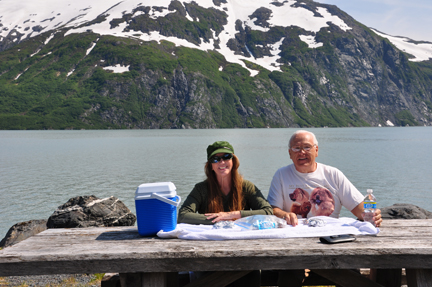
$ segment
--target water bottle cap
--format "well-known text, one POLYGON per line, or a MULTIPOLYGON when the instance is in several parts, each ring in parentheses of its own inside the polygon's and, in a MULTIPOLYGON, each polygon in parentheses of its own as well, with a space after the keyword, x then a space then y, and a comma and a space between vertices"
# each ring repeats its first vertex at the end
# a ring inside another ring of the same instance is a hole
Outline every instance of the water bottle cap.
POLYGON ((371 189, 367 189, 367 193, 369 193, 369 194, 373 192, 373 190, 371 189))

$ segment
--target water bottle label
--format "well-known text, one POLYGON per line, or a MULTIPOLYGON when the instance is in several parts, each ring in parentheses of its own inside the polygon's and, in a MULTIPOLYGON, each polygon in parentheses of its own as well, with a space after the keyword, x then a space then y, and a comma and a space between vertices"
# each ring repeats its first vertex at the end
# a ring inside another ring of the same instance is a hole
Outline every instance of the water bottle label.
POLYGON ((259 220, 259 221, 254 223, 253 225, 256 229, 260 230, 265 229, 271 229, 276 228, 276 224, 273 222, 263 221, 259 220))
POLYGON ((369 203, 364 203, 364 209, 376 209, 376 202, 367 202, 369 203))

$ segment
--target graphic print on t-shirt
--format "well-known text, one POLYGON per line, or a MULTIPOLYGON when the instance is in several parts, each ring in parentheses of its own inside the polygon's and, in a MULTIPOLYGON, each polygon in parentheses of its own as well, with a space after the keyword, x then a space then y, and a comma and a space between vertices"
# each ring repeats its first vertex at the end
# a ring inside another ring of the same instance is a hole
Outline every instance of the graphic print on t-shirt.
POLYGON ((310 196, 308 192, 301 188, 296 188, 293 192, 289 194, 290 200, 291 198, 292 204, 290 209, 290 213, 291 211, 297 215, 301 215, 303 217, 301 218, 306 218, 312 207, 310 202, 309 201, 310 196))
POLYGON ((310 202, 312 206, 311 212, 313 216, 330 216, 333 212, 335 208, 335 202, 333 196, 330 191, 326 189, 321 187, 318 187, 313 190, 311 195, 310 198, 310 202))
POLYGON ((289 196, 292 202, 291 206, 290 211, 304 218, 308 217, 308 214, 311 213, 309 216, 330 216, 333 212, 335 208, 335 202, 333 196, 329 190, 325 188, 321 187, 317 187, 312 190, 311 194, 301 188, 296 188, 289 196))

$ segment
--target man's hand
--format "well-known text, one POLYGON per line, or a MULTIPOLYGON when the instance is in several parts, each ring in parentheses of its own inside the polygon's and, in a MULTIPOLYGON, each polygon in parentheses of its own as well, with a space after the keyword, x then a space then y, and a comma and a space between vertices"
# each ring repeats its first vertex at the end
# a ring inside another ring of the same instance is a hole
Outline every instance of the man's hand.
POLYGON ((374 219, 375 225, 376 227, 380 227, 382 223, 381 211, 380 209, 376 209, 375 213, 374 214, 373 221, 374 219))
MULTIPOLYGON (((360 220, 364 220, 363 215, 364 210, 363 206, 363 202, 350 211, 360 220)), ((382 223, 381 211, 380 209, 376 209, 373 218, 374 222, 376 227, 380 227, 382 223)))
POLYGON ((292 212, 286 212, 284 216, 282 218, 286 220, 287 224, 292 225, 294 227, 298 225, 298 219, 296 214, 292 212))
POLYGON ((298 225, 298 219, 296 214, 291 212, 287 212, 277 207, 274 207, 273 205, 273 211, 274 215, 285 220, 286 220, 287 224, 292 225, 293 227, 298 225))

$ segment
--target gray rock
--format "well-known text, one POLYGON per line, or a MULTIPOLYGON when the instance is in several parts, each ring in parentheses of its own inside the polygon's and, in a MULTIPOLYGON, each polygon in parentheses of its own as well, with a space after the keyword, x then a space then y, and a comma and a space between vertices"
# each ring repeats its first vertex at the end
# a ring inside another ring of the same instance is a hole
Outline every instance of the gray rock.
POLYGON ((93 195, 89 196, 80 196, 69 199, 69 201, 59 207, 49 218, 47 224, 47 228, 65 228, 86 227, 131 226, 135 225, 136 217, 119 199, 112 196, 108 198, 100 199, 93 195))
POLYGON ((414 205, 410 204, 394 204, 394 205, 387 207, 385 207, 381 209, 382 217, 384 219, 431 219, 432 217, 432 212, 430 212, 424 209, 414 205))
POLYGON ((21 222, 16 224, 11 227, 4 238, 0 242, 0 247, 7 247, 15 244, 25 239, 41 232, 47 229, 47 220, 29 220, 31 221, 21 222))

